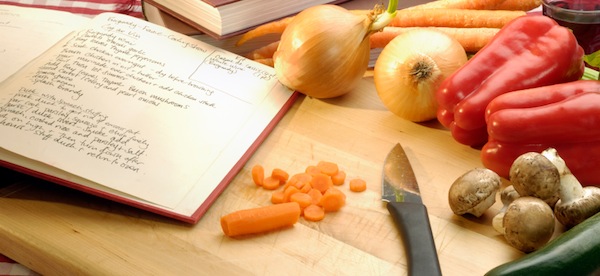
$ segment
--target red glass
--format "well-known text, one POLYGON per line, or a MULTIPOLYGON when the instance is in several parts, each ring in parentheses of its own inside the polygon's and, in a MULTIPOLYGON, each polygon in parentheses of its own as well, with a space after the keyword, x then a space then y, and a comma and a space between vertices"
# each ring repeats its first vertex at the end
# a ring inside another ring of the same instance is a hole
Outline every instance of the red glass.
POLYGON ((600 50, 600 0, 543 0, 543 14, 552 18, 561 25, 571 29, 584 50, 586 55, 600 50))

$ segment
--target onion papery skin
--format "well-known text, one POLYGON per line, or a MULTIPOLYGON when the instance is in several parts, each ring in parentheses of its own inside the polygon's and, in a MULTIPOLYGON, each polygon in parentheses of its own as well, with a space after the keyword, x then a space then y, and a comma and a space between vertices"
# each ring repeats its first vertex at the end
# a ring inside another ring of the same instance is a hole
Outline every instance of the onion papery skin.
POLYGON ((356 15, 341 7, 334 5, 321 5, 308 8, 299 13, 286 28, 281 37, 277 51, 273 54, 274 66, 278 79, 285 86, 309 96, 316 98, 332 98, 348 93, 357 85, 367 69, 370 56, 369 28, 372 21, 368 15, 356 15))
POLYGON ((442 81, 467 62, 467 54, 458 41, 440 32, 427 29, 417 29, 405 33, 396 37, 383 49, 376 62, 374 70, 374 81, 378 95, 388 110, 400 117, 415 122, 423 122, 437 118, 437 104, 435 93, 442 81))

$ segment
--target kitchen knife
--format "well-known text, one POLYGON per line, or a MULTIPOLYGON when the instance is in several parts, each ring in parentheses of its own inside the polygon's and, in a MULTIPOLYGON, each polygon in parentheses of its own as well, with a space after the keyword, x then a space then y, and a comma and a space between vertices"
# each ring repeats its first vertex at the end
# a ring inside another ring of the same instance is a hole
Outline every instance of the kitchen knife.
POLYGON ((421 199, 418 185, 414 173, 407 157, 403 149, 400 144, 396 144, 394 148, 389 152, 384 164, 383 170, 382 193, 382 200, 387 202, 387 208, 400 233, 402 239, 404 243, 408 264, 408 274, 416 276, 430 276, 441 275, 440 267, 428 217, 427 210, 421 199))

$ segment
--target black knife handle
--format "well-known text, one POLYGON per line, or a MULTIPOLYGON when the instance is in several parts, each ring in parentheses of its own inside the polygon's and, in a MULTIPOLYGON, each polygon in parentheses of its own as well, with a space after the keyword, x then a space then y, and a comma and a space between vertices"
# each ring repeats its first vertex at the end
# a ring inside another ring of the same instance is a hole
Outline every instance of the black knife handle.
POLYGON ((432 276, 441 275, 441 272, 434 240, 432 234, 426 207, 422 203, 402 202, 387 202, 387 208, 399 231, 404 244, 407 255, 408 267, 408 275, 415 276, 432 276))

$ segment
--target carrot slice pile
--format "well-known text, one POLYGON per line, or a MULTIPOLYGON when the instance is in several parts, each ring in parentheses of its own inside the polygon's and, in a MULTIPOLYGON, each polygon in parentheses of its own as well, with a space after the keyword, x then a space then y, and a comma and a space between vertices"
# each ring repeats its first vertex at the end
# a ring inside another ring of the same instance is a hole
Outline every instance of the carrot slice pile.
MULTIPOLYGON (((308 165, 302 173, 290 174, 282 168, 274 168, 269 175, 265 175, 265 168, 260 165, 254 165, 251 170, 252 182, 258 187, 272 191, 271 198, 272 205, 262 208, 243 210, 226 215, 221 218, 221 225, 224 233, 228 236, 234 236, 264 232, 293 225, 297 222, 299 217, 303 217, 307 221, 317 222, 324 219, 327 213, 339 211, 346 203, 346 195, 339 188, 346 183, 346 172, 340 169, 337 163, 326 161, 321 161, 314 165, 308 165), (274 208, 282 205, 286 207, 274 208)), ((367 182, 359 178, 354 178, 349 181, 349 190, 353 192, 361 192, 367 189, 367 182)))

